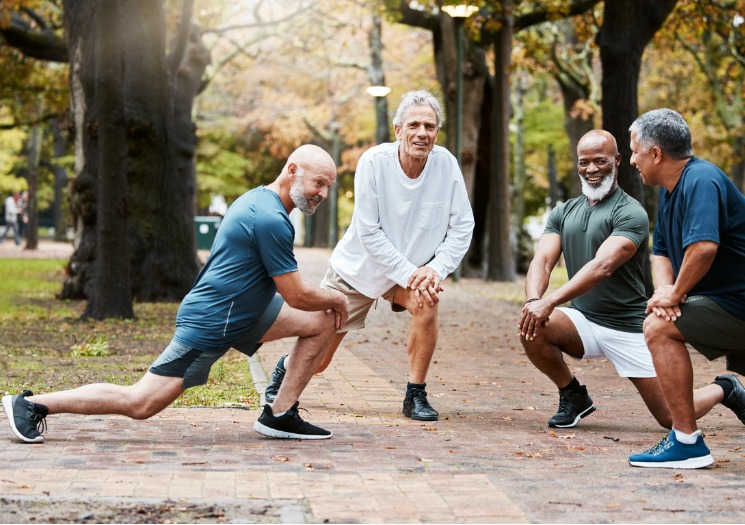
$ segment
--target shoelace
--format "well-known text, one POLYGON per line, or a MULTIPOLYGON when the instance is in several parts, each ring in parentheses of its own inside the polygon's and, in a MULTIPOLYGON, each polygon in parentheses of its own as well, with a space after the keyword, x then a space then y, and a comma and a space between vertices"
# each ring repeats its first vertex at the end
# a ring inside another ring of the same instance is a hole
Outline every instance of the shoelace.
POLYGON ((45 417, 33 411, 28 417, 29 420, 36 423, 36 427, 39 434, 43 434, 47 428, 45 417))
POLYGON ((646 452, 651 455, 656 455, 661 452, 667 449, 669 440, 669 435, 665 435, 659 442, 646 452))

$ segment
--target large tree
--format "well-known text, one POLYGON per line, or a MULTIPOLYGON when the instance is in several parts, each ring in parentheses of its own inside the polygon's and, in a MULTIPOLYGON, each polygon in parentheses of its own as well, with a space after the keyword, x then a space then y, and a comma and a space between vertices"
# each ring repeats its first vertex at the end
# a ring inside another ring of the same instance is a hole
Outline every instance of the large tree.
POLYGON ((628 193, 644 203, 642 183, 637 171, 629 165, 630 153, 630 135, 628 129, 638 115, 638 88, 642 56, 646 47, 652 39, 676 4, 677 0, 614 0, 605 2, 604 7, 603 22, 597 36, 602 68, 602 127, 616 138, 623 161, 619 169, 619 185, 628 193))
POLYGON ((162 2, 155 0, 142 1, 135 4, 120 0, 91 1, 87 2, 69 1, 64 2, 65 24, 69 49, 73 106, 76 135, 76 177, 73 183, 72 210, 78 222, 79 244, 71 259, 62 297, 76 298, 87 297, 92 305, 87 313, 94 317, 106 317, 94 306, 102 303, 95 295, 102 291, 96 280, 111 271, 111 250, 129 261, 132 295, 141 300, 180 300, 189 289, 198 270, 193 225, 195 182, 194 165, 195 127, 191 120, 192 102, 201 87, 201 76, 208 61, 197 30, 191 23, 190 2, 185 2, 178 33, 167 55, 165 19, 162 2), (122 242, 111 244, 105 227, 98 224, 113 204, 117 208, 119 220, 127 225, 127 236, 122 242), (118 86, 101 78, 102 47, 117 48, 121 80, 118 86), (111 23, 116 25, 104 46, 98 24, 99 8, 116 9, 117 2, 119 15, 111 23), (123 179, 116 183, 123 196, 99 187, 104 178, 118 172, 123 179), (120 137, 111 144, 103 132, 116 116, 120 137), (108 197, 126 200, 121 204, 99 199, 108 197), (109 146, 122 148, 117 157, 108 150, 109 146))

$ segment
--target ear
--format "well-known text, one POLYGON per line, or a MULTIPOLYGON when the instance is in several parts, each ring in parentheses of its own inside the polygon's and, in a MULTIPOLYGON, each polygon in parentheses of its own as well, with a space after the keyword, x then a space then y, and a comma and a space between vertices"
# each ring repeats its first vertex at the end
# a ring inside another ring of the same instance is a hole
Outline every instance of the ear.
POLYGON ((622 157, 620 153, 617 153, 615 156, 615 162, 617 167, 619 167, 621 164, 622 157))
POLYGON ((398 125, 394 125, 394 134, 396 139, 399 140, 401 139, 400 134, 402 130, 402 127, 398 125))
POLYGON ((653 161, 656 165, 662 161, 663 153, 661 149, 657 146, 652 146, 651 150, 650 151, 652 155, 653 159, 653 161))
POLYGON ((287 169, 289 177, 291 181, 294 181, 298 167, 297 163, 291 162, 290 162, 287 169))

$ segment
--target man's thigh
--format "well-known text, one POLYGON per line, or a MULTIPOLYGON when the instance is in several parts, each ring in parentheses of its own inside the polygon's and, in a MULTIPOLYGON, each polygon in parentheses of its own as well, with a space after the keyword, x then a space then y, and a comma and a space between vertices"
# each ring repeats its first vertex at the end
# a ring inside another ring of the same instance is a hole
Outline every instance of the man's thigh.
POLYGON ((727 368, 741 374, 745 374, 745 321, 736 318, 723 309, 713 300, 704 296, 691 296, 681 306, 681 316, 674 322, 675 326, 683 336, 688 344, 710 360, 723 356, 727 356, 727 368))
MULTIPOLYGON (((329 266, 325 275, 321 283, 322 288, 338 291, 346 295, 349 303, 349 316, 343 332, 364 328, 367 315, 375 300, 362 294, 354 288, 342 278, 329 266)), ((383 296, 385 299, 389 292, 383 296)))
POLYGON ((309 337, 317 335, 329 326, 333 326, 335 322, 335 317, 333 312, 320 311, 310 312, 295 309, 284 303, 274 322, 271 326, 260 339, 261 343, 277 340, 290 337, 309 337))
POLYGON ((541 326, 540 330, 545 332, 544 338, 549 344, 559 347, 562 352, 575 359, 581 359, 585 354, 586 338, 592 340, 592 335, 587 329, 582 330, 583 326, 586 322, 583 315, 573 308, 565 308, 559 307, 554 309, 549 318, 547 323, 541 326))

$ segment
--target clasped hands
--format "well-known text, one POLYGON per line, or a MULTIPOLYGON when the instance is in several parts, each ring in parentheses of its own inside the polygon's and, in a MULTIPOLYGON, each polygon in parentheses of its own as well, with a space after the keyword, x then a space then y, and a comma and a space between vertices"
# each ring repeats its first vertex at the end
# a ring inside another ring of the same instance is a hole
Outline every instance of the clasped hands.
POLYGON ((654 313, 658 317, 664 318, 667 321, 674 321, 681 316, 680 304, 686 300, 686 296, 678 298, 674 295, 674 285, 662 285, 655 290, 652 296, 648 301, 646 310, 646 314, 654 313))
POLYGON ((441 285, 441 280, 439 274, 431 268, 425 266, 417 268, 412 274, 409 280, 408 287, 414 291, 415 298, 421 309, 425 300, 429 306, 434 306, 439 300, 438 294, 445 290, 441 285))

